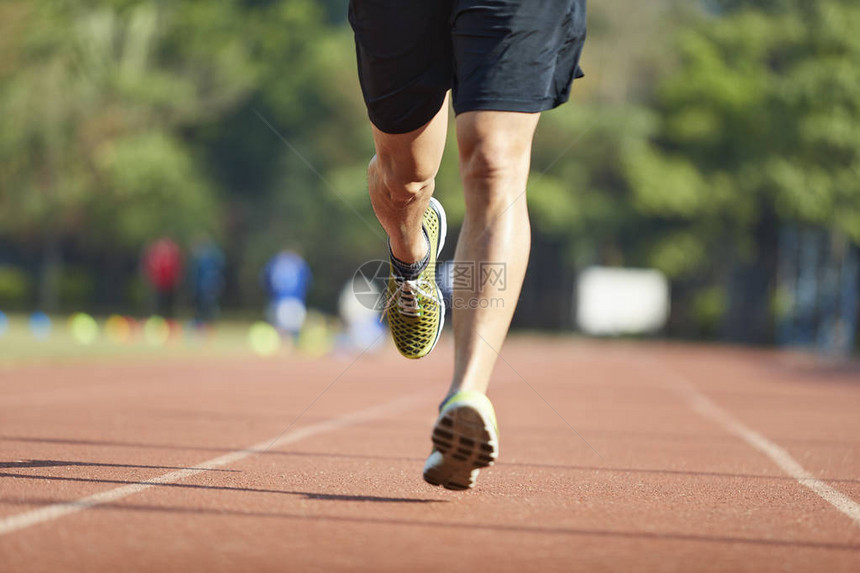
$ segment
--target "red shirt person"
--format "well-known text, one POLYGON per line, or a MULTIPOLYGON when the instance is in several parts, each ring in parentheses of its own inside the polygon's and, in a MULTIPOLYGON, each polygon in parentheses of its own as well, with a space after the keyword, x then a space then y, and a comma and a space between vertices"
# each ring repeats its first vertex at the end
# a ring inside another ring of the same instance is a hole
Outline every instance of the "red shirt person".
POLYGON ((182 258, 179 246, 172 240, 168 238, 163 238, 155 241, 146 248, 143 257, 143 268, 146 278, 155 292, 155 312, 167 316, 171 316, 174 310, 175 294, 178 288, 182 274, 182 258))

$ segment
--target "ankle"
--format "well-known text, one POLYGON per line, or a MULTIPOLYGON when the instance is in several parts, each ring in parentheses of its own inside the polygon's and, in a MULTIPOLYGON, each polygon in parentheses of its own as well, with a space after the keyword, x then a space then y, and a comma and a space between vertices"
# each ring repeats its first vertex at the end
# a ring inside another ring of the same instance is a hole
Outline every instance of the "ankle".
POLYGON ((422 272, 429 262, 431 244, 426 231, 422 230, 422 235, 424 238, 425 247, 423 255, 419 257, 411 257, 412 261, 405 260, 395 255, 389 240, 389 252, 392 263, 394 267, 400 275, 407 279, 411 280, 415 278, 422 272))
POLYGON ((392 243, 389 237, 389 253, 405 264, 412 264, 420 261, 424 259, 428 256, 430 248, 430 241, 426 231, 422 228, 421 236, 424 240, 414 241, 408 244, 404 244, 401 240, 395 247, 392 243))

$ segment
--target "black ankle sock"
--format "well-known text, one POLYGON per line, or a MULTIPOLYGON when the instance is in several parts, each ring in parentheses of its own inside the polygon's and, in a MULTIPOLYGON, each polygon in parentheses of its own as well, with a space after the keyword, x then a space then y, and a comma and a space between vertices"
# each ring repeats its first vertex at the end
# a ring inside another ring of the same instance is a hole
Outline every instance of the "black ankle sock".
POLYGON ((393 265, 398 274, 407 280, 415 280, 429 263, 431 245, 426 230, 423 232, 428 248, 428 252, 422 259, 414 263, 406 263, 396 258, 391 252, 390 243, 389 248, 390 257, 393 265))

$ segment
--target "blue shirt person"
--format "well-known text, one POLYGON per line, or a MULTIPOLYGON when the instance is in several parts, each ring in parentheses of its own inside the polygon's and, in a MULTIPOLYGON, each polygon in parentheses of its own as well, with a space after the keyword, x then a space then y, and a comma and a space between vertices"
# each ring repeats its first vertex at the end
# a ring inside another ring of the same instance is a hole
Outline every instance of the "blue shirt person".
POLYGON ((224 276, 225 258, 220 248, 213 242, 207 239, 199 242, 193 247, 191 255, 190 273, 195 309, 195 318, 198 323, 204 324, 215 319, 219 312, 219 299, 224 289, 224 276))
POLYGON ((301 329, 306 315, 305 301, 311 281, 311 270, 303 258, 293 251, 285 250, 274 256, 268 263, 263 271, 263 280, 269 301, 267 315, 270 322, 281 331, 296 336, 301 329))

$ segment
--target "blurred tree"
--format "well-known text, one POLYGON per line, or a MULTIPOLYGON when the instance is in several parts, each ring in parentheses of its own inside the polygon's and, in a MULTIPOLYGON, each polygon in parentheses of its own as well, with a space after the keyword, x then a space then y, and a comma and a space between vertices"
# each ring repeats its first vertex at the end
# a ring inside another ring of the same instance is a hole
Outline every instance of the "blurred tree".
POLYGON ((708 17, 679 36, 680 69, 661 83, 657 103, 659 118, 651 143, 639 145, 627 156, 625 165, 634 189, 636 210, 665 223, 665 248, 656 247, 653 262, 677 278, 703 272, 717 277, 730 271, 728 336, 739 340, 764 341, 770 337, 769 296, 776 270, 776 245, 780 222, 790 221, 823 226, 845 233, 860 242, 860 68, 856 64, 860 59, 860 4, 841 0, 823 0, 812 3, 744 3, 724 3, 728 13, 720 18, 708 17), (765 4, 772 12, 755 9, 754 4, 765 4))
POLYGON ((183 239, 200 230, 217 231, 218 215, 211 184, 196 165, 192 150, 181 133, 192 125, 210 120, 244 96, 252 79, 241 43, 217 32, 232 20, 232 4, 195 2, 173 7, 158 2, 70 1, 52 3, 9 2, 3 5, 10 39, 2 47, 15 66, 5 69, 0 97, 6 120, 0 130, 0 150, 5 158, 0 171, 0 233, 42 244, 41 305, 49 309, 55 305, 61 240, 72 238, 89 242, 92 250, 134 249, 155 235, 170 234, 183 239))
POLYGON ((364 190, 363 164, 370 158, 363 119, 364 113, 355 77, 351 35, 325 28, 326 14, 315 1, 305 0, 264 4, 246 14, 254 65, 260 70, 253 97, 217 124, 202 127, 196 134, 224 186, 226 204, 231 215, 228 224, 231 240, 226 246, 228 258, 239 262, 238 283, 230 285, 233 294, 246 303, 263 302, 258 272, 272 255, 289 245, 300 251, 314 269, 315 286, 310 296, 310 305, 334 304, 341 279, 345 280, 373 249, 362 249, 374 235, 375 226, 368 229, 366 223, 375 224, 364 190), (356 248, 349 253, 332 246, 348 244, 356 248), (355 215, 360 210, 365 221, 355 215))
POLYGON ((739 10, 748 9, 753 9, 759 11, 774 12, 796 8, 803 0, 705 0, 704 5, 720 13, 728 13, 739 10))
MULTIPOLYGON (((182 242, 202 231, 221 241, 228 261, 226 304, 251 305, 263 302, 258 271, 271 255, 289 245, 301 251, 315 273, 309 304, 333 310, 339 288, 362 262, 385 255, 385 243, 366 194, 365 168, 374 148, 356 76, 352 35, 345 20, 347 0, 59 0, 55 2, 0 2, 0 152, 0 241, 16 262, 37 256, 42 259, 41 298, 43 305, 56 298, 61 256, 77 269, 98 269, 99 293, 122 290, 110 270, 115 259, 126 283, 142 243, 168 233, 182 242)), ((589 40, 582 61, 587 77, 575 85, 572 103, 543 116, 535 143, 529 193, 535 248, 517 321, 522 326, 564 326, 576 269, 586 264, 655 265, 673 277, 673 292, 690 312, 678 324, 695 320, 710 334, 727 304, 733 317, 760 316, 753 338, 766 336, 776 230, 787 221, 838 230, 860 242, 859 149, 858 7, 841 0, 704 0, 704 11, 679 0, 602 0, 589 5, 589 40)), ((445 203, 454 236, 464 209, 453 136, 438 177, 437 193, 445 203)))

